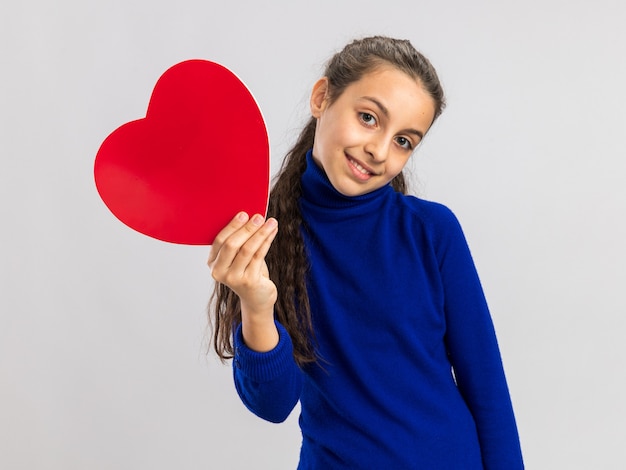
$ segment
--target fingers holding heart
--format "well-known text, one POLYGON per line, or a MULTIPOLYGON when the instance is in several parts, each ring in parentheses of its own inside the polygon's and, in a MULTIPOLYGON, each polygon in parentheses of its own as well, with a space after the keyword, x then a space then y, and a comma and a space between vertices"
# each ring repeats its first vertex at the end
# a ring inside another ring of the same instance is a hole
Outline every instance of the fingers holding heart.
POLYGON ((212 270, 212 275, 215 280, 226 285, 239 295, 243 303, 254 305, 262 303, 274 302, 276 288, 269 278, 265 257, 278 231, 278 225, 275 219, 264 221, 263 217, 257 214, 243 224, 244 217, 240 214, 226 227, 217 236, 210 253, 208 263, 212 270))
POLYGON ((207 264, 212 269, 218 255, 222 246, 228 238, 238 230, 244 226, 246 222, 248 222, 249 218, 248 214, 244 212, 240 212, 236 217, 231 220, 229 224, 225 227, 216 235, 211 247, 207 264))

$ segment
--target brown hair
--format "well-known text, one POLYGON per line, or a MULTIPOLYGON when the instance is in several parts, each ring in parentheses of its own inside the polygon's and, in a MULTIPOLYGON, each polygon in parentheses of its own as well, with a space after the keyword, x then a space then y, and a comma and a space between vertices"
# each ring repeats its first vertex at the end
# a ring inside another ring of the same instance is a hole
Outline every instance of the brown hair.
MULTIPOLYGON (((275 305, 275 318, 287 329, 294 346, 294 359, 301 365, 316 361, 313 330, 306 281, 308 266, 307 255, 301 232, 304 228, 298 202, 302 192, 300 179, 306 168, 306 152, 312 148, 315 134, 316 120, 311 117, 303 129, 295 144, 287 154, 277 175, 269 198, 268 217, 275 217, 280 223, 279 231, 266 258, 271 278, 278 288, 278 299, 275 305)), ((414 49, 409 41, 379 36, 374 36, 353 41, 333 56, 327 64, 324 75, 328 80, 329 104, 334 102, 348 86, 383 65, 392 65, 418 81, 432 98, 435 106, 434 121, 441 113, 445 105, 444 93, 435 70, 427 58, 414 49)), ((213 312, 213 345, 220 358, 229 360, 233 355, 232 333, 242 320, 238 296, 226 286, 218 283, 212 296, 213 312)), ((406 193, 405 176, 401 173, 392 180, 391 184, 396 191, 406 193)))

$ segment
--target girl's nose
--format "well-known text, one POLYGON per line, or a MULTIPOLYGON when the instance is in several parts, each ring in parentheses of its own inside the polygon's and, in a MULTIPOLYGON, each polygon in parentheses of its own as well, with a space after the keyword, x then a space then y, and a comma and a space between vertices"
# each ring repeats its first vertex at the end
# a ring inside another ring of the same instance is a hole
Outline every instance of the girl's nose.
POLYGON ((366 143, 365 148, 365 152, 370 155, 373 160, 381 162, 386 160, 389 152, 390 148, 389 144, 386 139, 380 138, 372 139, 366 143))

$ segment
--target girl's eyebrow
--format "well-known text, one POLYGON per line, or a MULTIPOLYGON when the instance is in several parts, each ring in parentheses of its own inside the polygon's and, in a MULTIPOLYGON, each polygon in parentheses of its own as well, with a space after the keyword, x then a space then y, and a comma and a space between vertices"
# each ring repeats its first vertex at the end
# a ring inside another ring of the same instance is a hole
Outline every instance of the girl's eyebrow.
POLYGON ((384 115, 388 118, 389 116, 389 112, 387 108, 377 99, 369 96, 364 96, 361 98, 370 101, 376 105, 384 115))
MULTIPOLYGON (((389 111, 387 107, 382 104, 379 100, 373 97, 367 96, 363 96, 362 99, 369 101, 376 105, 380 110, 385 117, 389 118, 389 111)), ((425 134, 417 129, 409 128, 404 130, 405 132, 413 134, 417 136, 422 140, 425 134)))

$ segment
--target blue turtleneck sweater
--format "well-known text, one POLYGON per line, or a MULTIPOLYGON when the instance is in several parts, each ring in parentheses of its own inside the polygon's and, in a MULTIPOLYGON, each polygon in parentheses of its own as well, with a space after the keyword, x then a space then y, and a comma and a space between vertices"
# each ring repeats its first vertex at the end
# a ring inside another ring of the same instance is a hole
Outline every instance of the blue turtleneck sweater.
POLYGON ((277 322, 280 338, 276 349, 260 354, 245 347, 240 328, 235 335, 234 379, 239 395, 249 409, 262 418, 276 423, 286 419, 299 399, 301 404, 300 426, 303 436, 299 469, 334 469, 439 470, 486 469, 513 470, 523 468, 518 435, 494 328, 471 255, 459 223, 450 210, 441 205, 397 193, 389 185, 362 196, 348 198, 337 192, 309 154, 302 182, 303 194, 299 203, 306 226, 303 231, 310 267, 308 289, 320 362, 301 369, 295 364, 288 332, 277 322))

